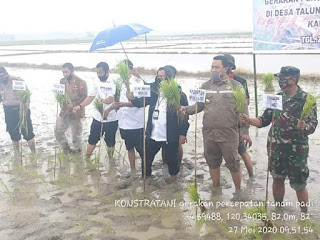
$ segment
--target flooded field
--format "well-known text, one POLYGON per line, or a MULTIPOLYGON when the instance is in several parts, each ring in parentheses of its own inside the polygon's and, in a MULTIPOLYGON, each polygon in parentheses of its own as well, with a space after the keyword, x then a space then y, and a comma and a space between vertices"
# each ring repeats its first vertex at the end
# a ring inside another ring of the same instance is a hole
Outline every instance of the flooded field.
MULTIPOLYGON (((144 183, 141 177, 140 160, 137 156, 137 172, 131 173, 123 142, 117 132, 116 154, 114 159, 108 159, 104 142, 101 147, 102 155, 99 164, 87 163, 81 154, 75 155, 63 155, 59 150, 55 159, 55 142, 53 132, 56 116, 56 103, 50 90, 53 83, 57 83, 63 75, 60 71, 7 68, 10 74, 24 78, 32 92, 31 101, 31 108, 37 145, 37 156, 31 156, 24 142, 22 160, 13 156, 11 142, 5 128, 3 109, 0 108, 0 187, 0 239, 6 240, 17 239, 125 239, 129 240, 196 239, 239 239, 249 233, 254 225, 263 225, 261 220, 248 217, 247 210, 265 199, 267 171, 266 138, 269 127, 261 129, 249 128, 254 145, 248 150, 254 164, 254 177, 249 177, 242 162, 243 176, 241 192, 235 192, 229 171, 223 165, 221 169, 221 188, 213 188, 207 165, 204 158, 201 127, 202 113, 198 114, 197 143, 198 160, 197 167, 198 192, 208 211, 201 215, 200 209, 196 209, 187 192, 187 182, 194 181, 194 151, 195 117, 191 115, 188 136, 188 143, 183 146, 184 152, 181 171, 178 176, 178 181, 172 183, 169 179, 167 166, 163 164, 159 153, 155 159, 153 168, 154 178, 147 179, 144 193, 144 183), (202 217, 207 221, 195 222, 202 217)), ((286 181, 285 207, 279 209, 274 207, 271 186, 269 182, 269 216, 276 227, 268 229, 258 227, 255 233, 265 239, 319 239, 320 229, 320 210, 319 167, 320 131, 318 127, 315 133, 310 136, 310 143, 308 191, 311 205, 309 208, 310 220, 302 221, 305 216, 301 216, 299 206, 297 206, 295 193, 286 181)), ((189 89, 198 87, 202 82, 193 78, 183 79, 177 78, 186 94, 189 89)), ((90 106, 87 111, 84 127, 83 151, 85 147, 91 122, 90 106)), ((312 93, 320 93, 319 85, 313 82, 300 82, 301 88, 312 93)), ((75 72, 78 76, 86 80, 89 86, 96 75, 92 72, 75 72)), ((248 80, 251 97, 250 114, 254 115, 253 87, 252 80, 248 80)), ((258 86, 259 112, 263 111, 261 105, 263 86, 258 86)), ((154 76, 145 76, 146 79, 152 80, 154 76)))

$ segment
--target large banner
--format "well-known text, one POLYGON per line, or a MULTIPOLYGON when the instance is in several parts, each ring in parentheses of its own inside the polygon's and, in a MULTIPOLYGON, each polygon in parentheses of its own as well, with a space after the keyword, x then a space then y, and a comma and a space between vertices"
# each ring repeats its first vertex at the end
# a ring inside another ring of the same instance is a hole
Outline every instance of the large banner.
POLYGON ((254 0, 254 20, 253 43, 253 49, 255 53, 261 53, 284 52, 289 53, 304 52, 309 53, 320 52, 320 0, 254 0))

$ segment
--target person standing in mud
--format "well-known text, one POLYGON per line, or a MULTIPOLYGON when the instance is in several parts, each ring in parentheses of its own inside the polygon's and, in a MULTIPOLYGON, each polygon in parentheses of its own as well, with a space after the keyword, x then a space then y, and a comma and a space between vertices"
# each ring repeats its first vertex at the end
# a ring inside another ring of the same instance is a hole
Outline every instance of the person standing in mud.
MULTIPOLYGON (((167 100, 159 92, 159 85, 161 81, 165 81, 173 78, 173 72, 169 66, 159 69, 155 82, 151 84, 150 88, 151 92, 151 96, 145 99, 146 101, 146 105, 150 105, 149 107, 148 120, 146 130, 146 176, 149 177, 152 173, 152 164, 155 156, 161 148, 165 150, 165 153, 171 180, 176 180, 178 174, 180 170, 180 167, 178 154, 179 142, 185 143, 187 133, 189 126, 188 120, 178 122, 178 116, 176 112, 171 110, 167 107, 167 100)), ((131 100, 132 104, 137 107, 143 107, 143 98, 136 98, 131 100)), ((180 104, 184 107, 188 105, 187 97, 184 93, 180 92, 181 96, 180 104)), ((142 175, 144 174, 142 166, 142 175)))
POLYGON ((318 123, 317 118, 317 112, 316 108, 305 120, 300 120, 301 114, 306 101, 307 93, 302 90, 298 84, 300 76, 300 70, 292 66, 286 66, 281 68, 280 73, 275 75, 279 77, 279 85, 282 91, 278 95, 282 95, 283 111, 278 110, 266 109, 261 117, 255 118, 250 118, 245 115, 241 115, 241 121, 260 128, 268 126, 272 121, 272 117, 274 114, 274 130, 269 132, 267 148, 269 152, 270 143, 272 143, 270 162, 270 171, 273 178, 273 193, 274 199, 280 206, 284 199, 285 189, 285 180, 287 175, 289 179, 291 187, 296 191, 297 198, 300 204, 302 212, 306 212, 309 199, 308 192, 306 187, 309 174, 309 170, 307 164, 307 160, 309 149, 308 136, 314 132, 318 123))
MULTIPOLYGON (((116 137, 116 132, 118 128, 118 120, 116 111, 114 110, 110 112, 105 120, 102 119, 103 117, 99 111, 95 107, 93 110, 93 121, 91 125, 87 148, 86 153, 86 157, 89 159, 99 140, 100 140, 101 126, 103 121, 102 134, 107 146, 107 152, 109 159, 113 158, 114 153, 115 149, 116 137)), ((77 106, 73 108, 73 112, 77 112, 83 107, 89 105, 96 97, 103 105, 103 109, 108 108, 110 104, 114 102, 113 94, 108 96, 105 92, 106 87, 112 88, 115 92, 115 84, 113 80, 109 75, 109 65, 105 62, 101 62, 96 65, 96 70, 99 81, 94 81, 93 87, 89 93, 87 98, 77 106)))
MULTIPOLYGON (((183 149, 182 144, 185 144, 187 142, 187 138, 182 138, 180 142, 179 140, 178 157, 178 161, 179 165, 181 164, 183 156, 183 149)), ((177 69, 173 66, 171 65, 167 65, 163 67, 163 69, 167 69, 167 71, 170 71, 170 74, 174 80, 177 73, 177 69)), ((167 164, 167 161, 165 151, 163 147, 162 151, 162 155, 163 163, 166 164, 167 164)), ((185 95, 182 91, 181 86, 179 83, 179 88, 181 92, 181 93, 185 95)), ((158 69, 157 75, 159 74, 159 70, 158 69)))
POLYGON ((18 96, 16 90, 13 90, 13 81, 24 81, 23 79, 9 75, 4 67, 0 67, 0 102, 3 101, 3 105, 5 117, 6 129, 8 131, 13 144, 14 149, 14 153, 17 155, 19 152, 20 147, 19 144, 21 137, 21 133, 23 137, 28 143, 28 145, 32 153, 35 153, 35 135, 33 131, 33 127, 31 119, 31 112, 29 106, 26 113, 26 123, 28 130, 22 129, 20 134, 19 124, 20 118, 20 104, 18 96))
MULTIPOLYGON (((125 142, 126 148, 128 152, 128 156, 130 164, 131 172, 134 172, 136 168, 135 165, 135 149, 139 154, 142 160, 143 158, 143 143, 144 113, 144 109, 135 107, 130 101, 127 97, 131 98, 131 93, 128 93, 125 85, 123 82, 122 86, 119 102, 113 103, 109 108, 104 111, 106 116, 108 117, 109 113, 114 110, 118 110, 118 121, 120 132, 121 137, 125 142)), ((134 87, 140 87, 145 85, 142 79, 134 76, 138 74, 133 67, 133 63, 129 60, 125 59, 124 62, 128 65, 130 77, 129 81, 129 85, 130 91, 133 91, 134 87)))
POLYGON ((64 153, 81 153, 82 137, 82 132, 83 128, 81 120, 85 117, 85 108, 81 106, 81 104, 87 96, 87 86, 86 82, 78 77, 74 73, 74 66, 70 63, 66 63, 62 65, 62 71, 64 78, 60 79, 60 84, 65 84, 65 93, 70 99, 72 103, 65 105, 61 106, 61 110, 56 122, 55 133, 57 141, 62 148, 64 153), (70 128, 71 130, 71 134, 73 149, 71 149, 66 136, 66 131, 70 128), (80 105, 80 110, 76 112, 73 112, 73 108, 80 105))
MULTIPOLYGON (((226 162, 226 166, 230 171, 236 191, 241 188, 241 180, 242 176, 241 171, 238 153, 239 139, 239 113, 236 109, 235 100, 231 87, 243 86, 240 83, 228 77, 227 70, 229 65, 228 60, 222 55, 214 57, 212 62, 210 80, 204 83, 200 88, 206 90, 206 98, 205 103, 197 103, 198 112, 204 111, 203 122, 203 131, 204 153, 214 187, 220 186, 220 166, 222 162, 222 156, 226 162)), ((195 114, 196 110, 195 105, 187 107, 181 107, 181 111, 185 111, 189 115, 195 114)), ((247 128, 242 128, 243 131, 247 131, 247 128)))
MULTIPOLYGON (((246 142, 249 144, 249 148, 252 144, 252 141, 249 134, 247 135, 240 136, 240 140, 239 143, 238 152, 241 156, 244 162, 250 178, 251 177, 253 176, 253 168, 251 158, 247 151, 247 146, 243 143, 246 142)), ((247 105, 245 106, 249 106, 250 98, 246 79, 243 78, 233 73, 233 72, 236 68, 235 64, 235 60, 233 56, 229 54, 224 54, 223 56, 227 59, 229 64, 228 68, 227 73, 229 76, 229 78, 233 79, 241 83, 244 89, 245 89, 247 105)), ((248 112, 248 109, 245 110, 248 112)))

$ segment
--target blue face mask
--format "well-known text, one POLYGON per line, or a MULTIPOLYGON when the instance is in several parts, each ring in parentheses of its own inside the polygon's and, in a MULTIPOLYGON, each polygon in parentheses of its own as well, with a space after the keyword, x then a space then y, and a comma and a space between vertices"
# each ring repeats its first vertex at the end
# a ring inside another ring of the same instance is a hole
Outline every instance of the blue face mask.
POLYGON ((219 81, 221 81, 220 74, 220 72, 211 72, 210 75, 210 79, 212 83, 219 81))

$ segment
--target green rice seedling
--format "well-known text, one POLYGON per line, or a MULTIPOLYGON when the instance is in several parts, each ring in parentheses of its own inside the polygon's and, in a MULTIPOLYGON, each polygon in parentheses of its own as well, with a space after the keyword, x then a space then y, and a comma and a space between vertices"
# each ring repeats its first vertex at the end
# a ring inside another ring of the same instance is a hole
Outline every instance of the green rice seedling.
POLYGON ((97 98, 95 98, 94 102, 94 106, 97 111, 101 114, 102 117, 103 115, 103 104, 99 102, 99 99, 97 98))
POLYGON ((201 199, 199 193, 198 193, 196 185, 193 183, 187 183, 188 189, 187 191, 189 196, 192 201, 198 204, 199 204, 199 206, 201 210, 201 212, 205 212, 206 210, 206 208, 202 205, 201 204, 201 199))
POLYGON ((304 120, 311 114, 311 112, 316 108, 317 104, 317 101, 318 97, 316 96, 312 96, 311 94, 307 94, 306 102, 305 103, 303 107, 303 112, 302 110, 301 118, 299 119, 304 120))
POLYGON ((274 74, 272 73, 267 73, 262 75, 262 81, 261 81, 264 86, 265 86, 265 90, 263 91, 270 92, 271 92, 275 90, 273 84, 274 78, 274 74))
POLYGON ((240 113, 244 113, 245 107, 245 101, 246 97, 245 92, 242 86, 241 85, 237 85, 234 89, 234 87, 232 87, 232 91, 236 100, 236 106, 239 112, 240 113))
POLYGON ((89 169, 90 170, 97 170, 100 160, 100 156, 98 154, 93 160, 89 159, 88 160, 87 162, 86 160, 87 166, 89 169))
POLYGON ((122 81, 116 80, 115 79, 114 83, 116 87, 116 90, 114 96, 114 102, 119 102, 120 100, 120 96, 122 88, 122 81))
POLYGON ((194 202, 197 203, 200 201, 200 196, 195 185, 192 183, 187 183, 188 189, 187 191, 190 199, 194 202))
POLYGON ((205 217, 202 216, 201 218, 196 220, 196 225, 199 226, 203 226, 206 222, 206 221, 205 217))
POLYGON ((118 63, 117 68, 117 72, 120 76, 122 80, 126 87, 128 93, 129 91, 130 93, 130 81, 129 83, 130 76, 129 72, 130 70, 128 64, 124 61, 120 61, 122 62, 118 63))
POLYGON ((0 177, 0 185, 2 185, 5 190, 6 193, 10 199, 13 197, 12 193, 8 187, 3 181, 0 177))
POLYGON ((27 117, 27 111, 29 107, 30 103, 31 91, 28 89, 24 90, 26 91, 17 91, 17 95, 20 103, 19 113, 19 117, 20 117, 18 126, 20 131, 20 133, 23 129, 27 132, 25 133, 28 134, 27 117))
POLYGON ((258 206, 256 207, 247 209, 246 212, 246 213, 254 219, 257 216, 264 216, 261 219, 266 227, 273 227, 274 225, 271 221, 269 217, 268 213, 265 206, 258 206))
POLYGON ((71 103, 70 97, 68 95, 64 94, 55 94, 55 97, 56 101, 61 105, 59 106, 64 106, 71 103))
POLYGON ((45 178, 36 171, 37 170, 31 169, 33 170, 29 170, 29 172, 30 176, 31 176, 39 180, 40 182, 45 183, 47 182, 45 178))
POLYGON ((68 176, 64 176, 60 175, 56 180, 50 181, 50 183, 55 185, 61 189, 65 187, 70 184, 70 180, 68 176))
POLYGON ((110 232, 116 233, 116 232, 110 225, 110 221, 105 219, 102 217, 94 216, 96 217, 94 217, 91 219, 90 220, 101 224, 103 227, 103 231, 106 233, 112 233, 110 232))
POLYGON ((180 103, 181 97, 178 83, 173 79, 168 79, 170 80, 162 81, 161 80, 160 87, 160 91, 167 100, 167 104, 170 110, 171 109, 173 111, 179 111, 181 107, 180 103))
POLYGON ((176 112, 178 117, 178 123, 187 121, 187 115, 182 111, 180 111, 181 105, 180 103, 181 97, 179 86, 179 85, 175 80, 171 78, 171 79, 163 81, 161 81, 159 88, 159 90, 167 100, 167 107, 168 105, 170 111, 176 112))

